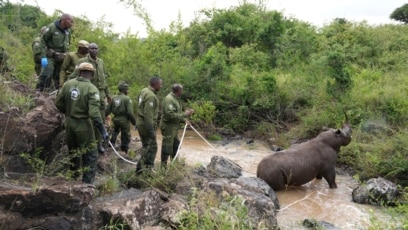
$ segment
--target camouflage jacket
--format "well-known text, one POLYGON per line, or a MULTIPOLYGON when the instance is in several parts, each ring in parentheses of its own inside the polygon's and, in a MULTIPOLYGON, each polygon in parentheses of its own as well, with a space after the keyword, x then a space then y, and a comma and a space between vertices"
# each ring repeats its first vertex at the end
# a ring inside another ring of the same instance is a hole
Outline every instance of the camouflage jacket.
POLYGON ((66 53, 69 49, 69 47, 71 39, 71 30, 69 29, 65 30, 60 28, 60 21, 58 20, 48 26, 47 30, 43 35, 41 39, 42 53, 42 57, 46 57, 46 55, 47 49, 51 49, 57 52, 66 53))
POLYGON ((78 63, 79 59, 86 57, 86 55, 79 54, 78 52, 69 52, 65 57, 63 62, 61 66, 60 75, 60 86, 62 86, 64 82, 68 79, 70 75, 74 72, 76 64, 78 63))
MULTIPOLYGON (((91 81, 100 91, 104 91, 106 95, 106 96, 110 97, 109 91, 106 79, 107 74, 106 73, 104 63, 102 59, 98 58, 95 60, 88 54, 87 56, 78 60, 77 65, 77 66, 83 62, 87 62, 92 64, 95 70, 94 76, 91 80, 91 81)), ((76 68, 72 74, 71 73, 70 79, 74 78, 80 75, 77 69, 76 68)))
POLYGON ((160 126, 167 125, 172 125, 177 126, 188 116, 182 111, 182 107, 181 104, 179 100, 174 93, 170 92, 164 99, 162 103, 163 112, 161 118, 161 122, 160 126))
POLYGON ((157 122, 159 107, 159 101, 156 95, 157 92, 150 86, 147 87, 141 90, 138 97, 137 114, 137 119, 141 119, 141 122, 145 124, 146 126, 155 127, 157 126, 157 122))
POLYGON ((40 62, 41 60, 42 51, 41 40, 41 36, 37 36, 33 41, 32 44, 32 48, 33 58, 36 62, 40 62))
POLYGON ((133 111, 133 105, 132 101, 130 97, 122 93, 118 94, 120 95, 115 95, 112 97, 112 101, 108 106, 105 113, 108 116, 111 112, 114 116, 113 120, 117 119, 121 119, 123 117, 124 117, 128 120, 134 125, 136 125, 136 123, 133 111))
POLYGON ((99 107, 100 109, 100 104, 99 91, 87 78, 79 77, 74 79, 67 81, 59 91, 56 98, 55 104, 58 110, 63 113, 68 117, 79 119, 87 119, 89 118, 94 121, 102 122, 99 107))

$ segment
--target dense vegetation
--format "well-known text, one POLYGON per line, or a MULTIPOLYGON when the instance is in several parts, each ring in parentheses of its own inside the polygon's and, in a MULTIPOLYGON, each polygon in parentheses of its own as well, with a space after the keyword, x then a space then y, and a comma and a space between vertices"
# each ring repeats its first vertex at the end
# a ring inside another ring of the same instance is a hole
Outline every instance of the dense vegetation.
MULTIPOLYGON (((339 157, 340 162, 350 165, 355 169, 356 177, 363 181, 371 177, 384 177, 406 188, 408 184, 408 80, 406 74, 408 70, 408 27, 404 24, 371 26, 364 22, 351 22, 343 18, 339 18, 320 28, 293 18, 285 17, 281 12, 266 10, 263 5, 245 4, 227 9, 206 9, 186 28, 178 21, 174 21, 167 30, 155 31, 145 13, 134 1, 127 1, 146 22, 149 37, 141 38, 133 34, 118 34, 112 31, 110 23, 103 21, 93 24, 86 18, 75 18, 72 50, 76 49, 75 45, 78 40, 84 39, 99 44, 101 58, 105 61, 109 74, 108 81, 112 92, 116 92, 118 82, 125 79, 130 85, 130 96, 134 98, 139 90, 147 84, 149 78, 155 74, 165 79, 161 97, 168 93, 171 84, 178 82, 183 84, 185 89, 184 98, 186 105, 195 108, 193 123, 212 132, 216 127, 230 129, 237 133, 250 133, 257 137, 274 137, 279 145, 286 147, 294 140, 304 140, 317 134, 324 127, 339 127, 344 121, 346 113, 353 128, 353 142, 342 150, 339 157)), ((10 55, 9 63, 15 68, 14 75, 18 80, 34 87, 31 43, 41 27, 55 20, 61 12, 48 16, 36 7, 25 5, 15 5, 0 0, 0 46, 4 47, 10 55)), ((21 100, 11 100, 3 96, 0 100, 1 107, 22 106, 21 100)))

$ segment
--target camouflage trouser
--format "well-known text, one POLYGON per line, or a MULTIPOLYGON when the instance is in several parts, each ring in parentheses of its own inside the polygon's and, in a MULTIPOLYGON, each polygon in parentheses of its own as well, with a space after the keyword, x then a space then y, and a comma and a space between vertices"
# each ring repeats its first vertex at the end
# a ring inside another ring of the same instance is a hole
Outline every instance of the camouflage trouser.
MULTIPOLYGON (((105 119, 106 101, 105 103, 106 95, 104 90, 99 90, 100 102, 100 113, 103 123, 105 119)), ((95 137, 97 141, 98 145, 102 145, 103 141, 102 135, 98 129, 96 129, 94 130, 95 134, 95 137)))
POLYGON ((158 147, 157 146, 156 135, 151 133, 153 131, 148 129, 148 127, 143 124, 137 123, 137 127, 142 144, 143 150, 141 158, 138 164, 137 165, 136 171, 139 172, 143 169, 146 168, 153 168, 155 159, 156 157, 158 147))
POLYGON ((38 60, 34 59, 35 71, 36 75, 39 76, 40 76, 42 67, 41 65, 41 61, 36 61, 38 60))
POLYGON ((161 131, 163 139, 162 138, 161 157, 161 161, 162 167, 166 165, 169 157, 170 155, 170 160, 173 160, 177 152, 180 142, 178 135, 178 130, 179 126, 174 124, 163 124, 162 122, 161 127, 161 131))
POLYGON ((129 121, 126 116, 115 116, 113 119, 114 130, 110 141, 114 145, 116 141, 118 135, 121 134, 121 144, 120 146, 121 150, 127 152, 129 149, 130 137, 131 139, 130 125, 129 121))
POLYGON ((82 180, 85 183, 92 183, 95 176, 96 170, 97 156, 98 156, 96 147, 92 121, 89 119, 79 119, 68 117, 66 119, 66 139, 71 159, 71 169, 74 173, 74 178, 79 177, 81 171, 83 171, 83 175, 82 180))
POLYGON ((63 62, 57 62, 52 58, 47 58, 48 62, 48 65, 42 71, 38 79, 37 86, 36 84, 36 89, 40 91, 58 89, 60 80, 59 79, 60 71, 62 63, 63 62))

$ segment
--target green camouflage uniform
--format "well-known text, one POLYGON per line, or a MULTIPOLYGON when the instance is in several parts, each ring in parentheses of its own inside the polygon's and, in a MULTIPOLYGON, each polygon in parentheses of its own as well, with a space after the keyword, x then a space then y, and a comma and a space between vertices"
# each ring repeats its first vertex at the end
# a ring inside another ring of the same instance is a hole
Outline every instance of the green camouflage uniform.
MULTIPOLYGON (((87 62, 92 64, 95 70, 93 78, 91 79, 91 83, 92 83, 96 86, 99 91, 100 99, 100 114, 102 118, 105 118, 106 103, 105 102, 106 97, 110 97, 108 86, 106 80, 106 74, 103 60, 99 58, 98 57, 96 61, 88 54, 87 56, 78 60, 77 65, 77 66, 83 62, 87 62)), ((95 129, 95 135, 98 142, 100 145, 102 142, 102 137, 99 131, 95 129)), ((78 76, 79 76, 79 72, 76 68, 73 73, 70 75, 70 79, 72 79, 78 76)))
POLYGON ((71 30, 69 29, 65 30, 60 28, 60 21, 58 20, 48 26, 48 30, 44 33, 41 39, 42 52, 41 57, 46 57, 48 61, 48 65, 43 70, 40 75, 36 88, 38 90, 43 91, 51 86, 51 80, 53 80, 55 88, 59 89, 59 79, 60 69, 66 53, 69 49, 71 38, 71 30))
POLYGON ((35 72, 37 76, 40 76, 42 66, 41 65, 41 57, 42 53, 41 42, 41 36, 37 36, 32 43, 32 47, 33 59, 35 67, 35 72))
POLYGON ((69 77, 74 71, 79 59, 85 58, 87 54, 84 54, 84 55, 77 52, 69 52, 66 56, 61 66, 60 75, 60 83, 59 81, 60 86, 60 88, 63 84, 69 77))
MULTIPOLYGON (((105 114, 108 115, 111 113, 114 115, 113 120, 114 130, 112 134, 111 141, 112 145, 114 145, 118 136, 121 132, 121 145, 120 147, 122 151, 128 152, 131 135, 130 128, 130 121, 134 125, 136 125, 135 116, 134 118, 132 99, 131 101, 130 97, 121 92, 119 94, 112 97, 112 102, 108 106, 105 114)), ((119 84, 119 91, 127 89, 127 83, 126 86, 119 84)))
POLYGON ((139 172, 144 168, 151 168, 154 166, 154 162, 157 152, 157 147, 156 132, 157 122, 159 107, 159 101, 156 95, 157 92, 150 86, 142 89, 138 97, 138 104, 137 109, 136 124, 142 144, 143 150, 142 156, 139 163, 138 162, 136 171, 139 172))
MULTIPOLYGON (((82 181, 86 183, 92 183, 96 171, 97 155, 98 155, 95 143, 94 128, 94 124, 102 125, 102 119, 99 112, 99 106, 100 102, 98 89, 87 79, 79 76, 78 78, 67 81, 58 93, 55 104, 59 111, 65 114, 66 118, 66 122, 65 126, 66 132, 66 141, 71 155, 72 153, 71 169, 77 172, 80 168, 80 162, 82 158, 83 167, 86 169, 83 175, 82 181), (77 156, 78 152, 82 154, 81 158, 77 156)), ((75 177, 79 176, 77 173, 75 177)))
POLYGON ((163 112, 161 117, 160 126, 163 139, 162 141, 161 156, 161 161, 162 165, 166 165, 169 155, 171 160, 174 159, 175 155, 177 152, 180 142, 178 135, 178 131, 180 124, 187 116, 182 110, 181 104, 179 100, 173 92, 170 92, 164 99, 162 103, 163 112))

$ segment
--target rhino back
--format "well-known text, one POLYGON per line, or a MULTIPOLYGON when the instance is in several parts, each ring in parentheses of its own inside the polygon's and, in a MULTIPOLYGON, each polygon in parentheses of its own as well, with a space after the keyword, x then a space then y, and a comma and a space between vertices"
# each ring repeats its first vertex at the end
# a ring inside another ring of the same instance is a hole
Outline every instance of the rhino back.
POLYGON ((329 146, 316 143, 313 144, 306 142, 279 152, 271 154, 263 158, 258 165, 257 172, 257 176, 267 182, 272 188, 281 190, 282 184, 287 185, 294 185, 296 186, 304 184, 312 180, 323 173, 327 170, 335 167, 336 161, 336 151, 329 146))

